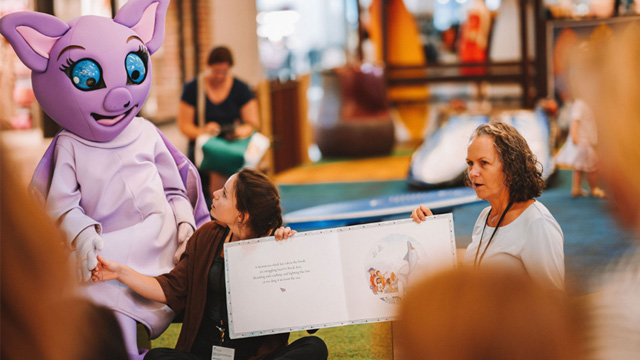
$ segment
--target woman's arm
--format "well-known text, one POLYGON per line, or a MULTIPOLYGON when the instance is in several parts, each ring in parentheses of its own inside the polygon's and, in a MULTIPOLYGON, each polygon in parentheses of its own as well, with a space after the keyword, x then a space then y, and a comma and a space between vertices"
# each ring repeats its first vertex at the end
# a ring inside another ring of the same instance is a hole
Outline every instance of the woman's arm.
POLYGON ((195 140, 199 135, 203 133, 203 129, 201 129, 194 124, 195 108, 183 101, 180 101, 179 106, 177 121, 178 127, 181 132, 191 140, 195 140))
POLYGON ((245 138, 251 135, 255 131, 259 131, 261 126, 259 117, 257 100, 254 98, 246 103, 240 110, 242 124, 236 127, 235 134, 237 138, 245 138))
POLYGON ((180 100, 177 121, 178 127, 181 132, 191 140, 195 140, 200 135, 207 133, 216 137, 220 132, 220 125, 216 122, 208 122, 203 129, 194 124, 195 108, 189 104, 180 100))
POLYGON ((523 263, 528 273, 534 281, 545 287, 558 290, 564 292, 565 269, 564 258, 564 240, 562 231, 559 224, 551 217, 540 217, 532 221, 525 230, 523 235, 525 242, 520 255, 523 263))
POLYGON ((95 282, 99 281, 118 280, 128 286, 134 291, 147 299, 166 304, 167 300, 165 295, 159 283, 155 278, 141 274, 127 266, 113 261, 110 261, 98 256, 98 264, 92 272, 92 280, 95 282))

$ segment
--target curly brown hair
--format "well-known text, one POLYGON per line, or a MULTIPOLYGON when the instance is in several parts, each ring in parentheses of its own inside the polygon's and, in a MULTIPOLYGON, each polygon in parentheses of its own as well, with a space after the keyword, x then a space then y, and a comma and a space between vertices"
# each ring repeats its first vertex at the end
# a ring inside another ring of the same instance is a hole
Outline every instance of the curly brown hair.
MULTIPOLYGON (((517 202, 527 201, 541 195, 546 183, 542 177, 542 165, 537 159, 529 147, 526 141, 513 126, 503 123, 490 123, 483 124, 476 128, 470 139, 471 141, 481 136, 489 136, 493 137, 494 146, 502 163, 505 176, 505 184, 509 190, 510 201, 517 202)), ((470 182, 468 172, 465 181, 469 184, 470 182)))

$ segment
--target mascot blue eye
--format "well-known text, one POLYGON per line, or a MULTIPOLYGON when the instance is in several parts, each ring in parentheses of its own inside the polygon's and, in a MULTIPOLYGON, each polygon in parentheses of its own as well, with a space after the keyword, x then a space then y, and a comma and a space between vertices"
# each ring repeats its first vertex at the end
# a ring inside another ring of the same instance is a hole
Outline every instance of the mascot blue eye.
POLYGON ((89 91, 104 87, 101 70, 100 66, 93 60, 89 59, 84 59, 75 63, 71 63, 70 70, 67 74, 71 79, 75 87, 81 90, 89 91))
POLYGON ((140 84, 145 80, 147 71, 146 62, 138 53, 129 53, 126 58, 125 62, 128 78, 128 84, 140 84))

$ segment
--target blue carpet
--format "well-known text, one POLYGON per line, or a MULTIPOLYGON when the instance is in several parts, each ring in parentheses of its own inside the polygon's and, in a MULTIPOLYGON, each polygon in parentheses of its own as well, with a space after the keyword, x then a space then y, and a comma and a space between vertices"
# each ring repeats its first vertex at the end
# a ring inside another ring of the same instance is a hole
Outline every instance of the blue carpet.
MULTIPOLYGON (((562 227, 565 239, 565 260, 568 289, 570 293, 578 295, 587 292, 590 279, 602 272, 607 265, 616 260, 623 254, 632 250, 636 243, 631 232, 621 228, 616 222, 610 211, 610 202, 605 199, 596 199, 587 197, 574 199, 570 196, 571 171, 560 170, 551 185, 547 188, 539 199, 550 211, 562 227)), ((313 206, 344 201, 412 192, 404 180, 383 182, 331 183, 304 185, 279 185, 283 210, 285 213, 313 206)), ((457 247, 462 248, 466 247, 470 241, 473 226, 478 215, 488 203, 484 202, 458 207, 453 210, 457 247)), ((383 219, 406 218, 408 214, 383 219)))

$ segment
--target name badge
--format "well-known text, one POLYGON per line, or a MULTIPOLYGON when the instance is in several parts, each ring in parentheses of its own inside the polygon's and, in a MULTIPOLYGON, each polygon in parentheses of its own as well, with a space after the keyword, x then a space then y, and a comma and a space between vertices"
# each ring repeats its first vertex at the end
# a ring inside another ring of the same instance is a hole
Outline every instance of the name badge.
POLYGON ((211 359, 214 360, 232 360, 234 359, 234 355, 235 349, 231 348, 227 348, 219 346, 212 346, 212 355, 211 359))

